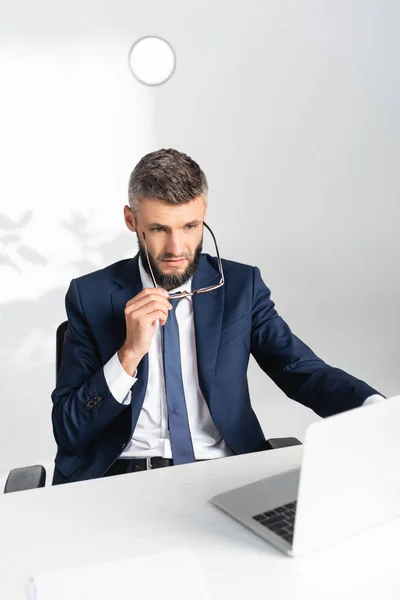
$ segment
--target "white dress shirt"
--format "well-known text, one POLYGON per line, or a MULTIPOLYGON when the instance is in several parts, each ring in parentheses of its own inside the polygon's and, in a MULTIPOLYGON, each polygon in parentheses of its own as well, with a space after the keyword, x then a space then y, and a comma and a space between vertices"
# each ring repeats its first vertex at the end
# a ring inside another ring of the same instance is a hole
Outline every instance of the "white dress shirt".
MULTIPOLYGON (((207 405, 199 387, 192 298, 188 297, 180 300, 175 310, 178 324, 180 340, 182 376, 190 430, 196 459, 213 459, 231 455, 232 452, 221 437, 213 422, 207 405)), ((161 325, 157 321, 157 327, 148 352, 149 366, 147 387, 143 404, 131 441, 125 448, 120 458, 146 457, 156 456, 166 458, 172 458, 168 427, 167 407, 163 366, 161 325)), ((123 368, 116 353, 104 367, 105 379, 112 394, 116 400, 124 404, 129 404, 131 400, 131 387, 137 381, 137 377, 131 377, 123 368)), ((139 257, 139 269, 143 288, 154 288, 151 278, 144 269, 139 257)), ((192 289, 192 279, 184 285, 169 293, 192 289)))
MULTIPOLYGON (((196 459, 213 459, 231 455, 233 453, 221 437, 213 422, 207 405, 199 387, 192 298, 182 298, 175 309, 178 324, 180 340, 182 376, 190 429, 196 459)), ((165 384, 163 367, 161 326, 157 321, 157 327, 148 352, 149 366, 147 387, 143 404, 132 438, 119 458, 150 457, 155 456, 172 459, 172 454, 169 436, 165 384)), ((137 377, 131 377, 123 368, 116 352, 104 367, 105 379, 114 398, 125 405, 131 403, 131 387, 137 382, 137 377)), ((139 269, 143 288, 154 288, 151 278, 144 269, 139 257, 139 269)), ((192 279, 184 285, 169 293, 192 289, 192 279)), ((380 401, 382 396, 375 394, 366 399, 364 404, 380 401)))

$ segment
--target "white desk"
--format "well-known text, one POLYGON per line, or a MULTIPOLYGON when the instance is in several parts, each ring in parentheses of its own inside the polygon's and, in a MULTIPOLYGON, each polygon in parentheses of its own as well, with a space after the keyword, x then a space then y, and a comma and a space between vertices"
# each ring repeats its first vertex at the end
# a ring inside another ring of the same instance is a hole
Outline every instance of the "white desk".
POLYGON ((217 493, 299 465, 301 458, 301 446, 250 455, 126 475, 0 496, 0 600, 25 600, 24 585, 30 575, 55 569, 95 563, 179 547, 192 548, 199 557, 211 600, 239 599, 348 600, 389 600, 400 599, 400 570, 399 563, 400 519, 299 559, 293 559, 285 556, 209 503, 208 499, 217 493))

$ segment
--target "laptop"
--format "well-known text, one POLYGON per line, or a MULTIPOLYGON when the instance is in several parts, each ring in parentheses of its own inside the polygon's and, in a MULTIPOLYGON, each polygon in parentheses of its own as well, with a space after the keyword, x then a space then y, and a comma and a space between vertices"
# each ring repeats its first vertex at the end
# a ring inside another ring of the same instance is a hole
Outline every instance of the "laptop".
POLYGON ((400 516, 400 395, 344 412, 313 423, 306 430, 301 467, 220 494, 212 498, 211 502, 280 550, 291 556, 299 556, 364 530, 400 516))

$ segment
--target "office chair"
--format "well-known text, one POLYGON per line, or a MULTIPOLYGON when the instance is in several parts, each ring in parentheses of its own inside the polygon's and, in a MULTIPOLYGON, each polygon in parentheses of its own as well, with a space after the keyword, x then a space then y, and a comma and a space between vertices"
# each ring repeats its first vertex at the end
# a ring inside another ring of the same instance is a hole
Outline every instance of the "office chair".
MULTIPOLYGON (((40 465, 25 467, 14 469, 9 474, 4 491, 5 493, 41 487, 45 486, 46 474, 44 467, 40 465)), ((56 333, 56 375, 57 375, 61 365, 63 345, 68 336, 68 321, 64 321, 58 327, 56 333)), ((283 437, 279 438, 268 438, 266 449, 275 449, 298 445, 302 444, 296 437, 283 437)))

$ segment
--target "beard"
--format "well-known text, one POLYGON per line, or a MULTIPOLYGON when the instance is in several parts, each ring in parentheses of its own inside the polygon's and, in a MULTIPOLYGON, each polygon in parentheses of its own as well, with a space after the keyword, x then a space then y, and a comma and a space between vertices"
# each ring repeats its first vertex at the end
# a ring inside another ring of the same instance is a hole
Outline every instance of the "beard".
MULTIPOLYGON (((164 260, 178 258, 168 253, 161 254, 155 260, 151 255, 149 251, 149 259, 156 283, 161 287, 168 291, 172 290, 181 286, 194 276, 200 259, 203 245, 203 238, 202 238, 195 250, 192 258, 187 254, 179 258, 185 258, 189 260, 189 264, 183 273, 178 273, 164 274, 157 264, 164 260)), ((141 240, 137 237, 140 257, 144 268, 147 274, 151 276, 145 248, 141 240)))

